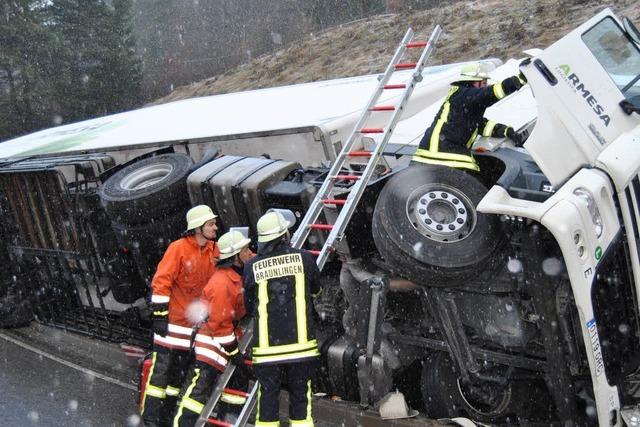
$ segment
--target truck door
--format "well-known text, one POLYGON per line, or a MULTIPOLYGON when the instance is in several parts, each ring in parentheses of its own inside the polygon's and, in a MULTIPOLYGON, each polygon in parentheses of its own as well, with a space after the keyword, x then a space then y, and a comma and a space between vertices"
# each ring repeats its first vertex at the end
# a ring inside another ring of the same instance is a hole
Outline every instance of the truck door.
POLYGON ((545 50, 528 65, 522 68, 530 83, 538 106, 538 120, 535 128, 525 146, 554 186, 563 182, 583 166, 594 165, 599 154, 621 135, 632 130, 638 123, 637 116, 626 114, 619 104, 625 99, 640 106, 640 83, 633 80, 640 72, 640 51, 623 30, 622 26, 608 8, 545 50))

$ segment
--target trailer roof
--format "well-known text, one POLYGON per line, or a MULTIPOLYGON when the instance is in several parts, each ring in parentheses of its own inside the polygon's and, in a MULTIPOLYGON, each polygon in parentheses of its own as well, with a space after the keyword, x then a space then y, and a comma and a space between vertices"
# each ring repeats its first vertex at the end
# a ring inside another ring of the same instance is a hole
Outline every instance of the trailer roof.
MULTIPOLYGON (((370 99, 377 82, 377 74, 250 91, 187 99, 51 128, 0 143, 0 158, 6 159, 16 157, 50 154, 123 149, 127 147, 211 138, 322 125, 362 109, 370 99)), ((460 63, 424 68, 424 76, 450 71, 460 63)), ((403 81, 407 79, 411 71, 395 73, 394 78, 403 81)), ((427 76, 418 86, 428 84, 427 76)))

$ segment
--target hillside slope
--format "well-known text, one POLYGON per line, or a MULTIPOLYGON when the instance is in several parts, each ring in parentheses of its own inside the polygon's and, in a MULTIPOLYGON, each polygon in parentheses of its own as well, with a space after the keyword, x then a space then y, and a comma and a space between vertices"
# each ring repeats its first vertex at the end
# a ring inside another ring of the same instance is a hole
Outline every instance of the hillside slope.
POLYGON ((444 30, 430 61, 431 65, 490 57, 505 58, 523 56, 520 51, 534 47, 544 48, 606 7, 611 7, 619 17, 629 16, 636 24, 640 24, 640 3, 636 0, 615 0, 604 3, 596 0, 534 0, 527 2, 516 0, 477 0, 446 3, 441 7, 409 14, 382 15, 332 28, 319 34, 314 34, 271 55, 261 57, 223 74, 186 86, 179 87, 170 94, 153 102, 157 104, 187 98, 336 78, 382 72, 408 27, 416 29, 418 40, 426 40, 435 24, 440 24, 444 30))

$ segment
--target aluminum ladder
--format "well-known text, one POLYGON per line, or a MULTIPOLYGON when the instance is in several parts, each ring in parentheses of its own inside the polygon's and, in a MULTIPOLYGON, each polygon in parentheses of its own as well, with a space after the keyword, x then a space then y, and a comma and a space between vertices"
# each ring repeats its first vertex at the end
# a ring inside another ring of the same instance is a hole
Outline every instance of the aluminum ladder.
POLYGON ((371 178, 396 125, 400 118, 417 82, 422 81, 422 71, 442 31, 438 24, 427 42, 413 40, 414 33, 410 27, 407 31, 380 80, 376 89, 342 149, 329 171, 327 176, 292 238, 291 243, 294 248, 302 248, 312 229, 330 231, 320 251, 310 251, 317 256, 317 264, 321 270, 330 253, 336 249, 335 245, 342 241, 347 226, 367 185, 371 178), (348 159, 354 157, 368 157, 369 159, 361 175, 340 173, 348 159), (325 205, 343 206, 333 224, 317 223, 318 219, 325 205), (378 100, 386 91, 404 89, 400 102, 396 105, 377 105, 378 100), (386 126, 381 128, 365 127, 372 113, 392 112, 386 126), (376 135, 378 139, 372 151, 352 151, 353 147, 365 135, 376 135), (333 194, 338 180, 355 182, 350 188, 346 199, 337 199, 333 194), (388 84, 392 76, 397 70, 414 70, 408 82, 397 84, 388 84), (413 48, 423 48, 419 60, 413 64, 400 62, 405 52, 413 48))
MULTIPOLYGON (((224 427, 242 427, 246 425, 256 404, 256 396, 259 382, 255 381, 248 391, 236 390, 228 389, 227 386, 236 370, 236 366, 232 363, 228 363, 226 368, 219 378, 213 391, 202 411, 195 424, 196 427, 202 427, 209 425, 224 427), (247 398, 235 423, 229 423, 216 419, 210 417, 219 402, 223 392, 237 395, 247 398)), ((253 322, 243 322, 244 333, 238 344, 238 349, 241 354, 245 354, 253 336, 253 322)))
MULTIPOLYGON (((412 92, 417 82, 422 81, 422 71, 442 31, 438 24, 427 42, 413 41, 414 33, 412 29, 408 29, 379 82, 377 87, 343 148, 333 164, 326 178, 291 241, 293 248, 302 248, 309 234, 312 229, 329 230, 329 235, 320 251, 309 251, 317 255, 317 266, 322 269, 335 243, 342 240, 347 225, 367 185, 412 92), (370 157, 362 175, 341 175, 340 172, 349 157, 370 157), (316 223, 324 206, 329 204, 343 206, 334 224, 320 224, 316 223), (368 128, 364 127, 372 112, 393 112, 385 128, 368 128), (353 147, 360 137, 369 134, 376 134, 381 137, 372 151, 352 151, 353 147), (348 180, 356 182, 350 189, 346 200, 332 198, 335 180, 348 180), (400 102, 396 105, 376 105, 379 99, 385 91, 404 89, 400 102), (400 70, 413 70, 410 80, 404 83, 388 84, 393 73, 400 70), (423 48, 418 61, 414 63, 400 63, 406 49, 423 48)), ((234 364, 228 364, 225 370, 218 380, 213 392, 195 424, 196 427, 203 427, 208 424, 223 427, 245 427, 256 404, 258 382, 256 381, 248 392, 225 389, 236 368, 234 364), (224 391, 247 397, 236 423, 227 423, 210 417, 221 396, 224 391)), ((239 344, 239 351, 244 355, 253 335, 253 326, 249 323, 239 344)))

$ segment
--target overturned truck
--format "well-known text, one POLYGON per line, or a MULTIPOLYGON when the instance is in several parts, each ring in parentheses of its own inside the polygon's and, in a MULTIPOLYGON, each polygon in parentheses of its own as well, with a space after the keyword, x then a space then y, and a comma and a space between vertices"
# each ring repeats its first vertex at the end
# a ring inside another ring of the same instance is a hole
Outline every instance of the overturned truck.
MULTIPOLYGON (((473 149, 481 171, 476 175, 442 167, 408 164, 416 144, 433 117, 462 64, 426 68, 337 251, 324 266, 324 291, 316 302, 322 360, 319 389, 369 406, 396 387, 429 417, 463 416, 494 423, 630 426, 638 415, 640 350, 640 34, 628 20, 620 21, 607 9, 543 51, 531 51, 532 59, 521 67, 531 88, 508 97, 487 111, 489 118, 517 127, 528 139, 523 150, 505 141, 480 137, 473 149)), ((39 322, 117 342, 149 344, 147 301, 150 279, 166 246, 184 230, 184 214, 191 204, 207 203, 218 213, 222 228, 249 225, 253 236, 256 221, 267 208, 287 208, 302 218, 377 82, 374 75, 174 102, 42 131, 0 144, 0 257, 4 265, 0 301, 2 327, 15 326, 35 317, 39 322)), ((493 61, 492 79, 500 79, 517 72, 518 61, 493 61)), ((317 251, 327 236, 315 229, 305 248, 317 251)), ((364 165, 354 157, 344 174, 360 173, 364 165)), ((325 206, 327 219, 341 209, 338 204, 325 206)), ((352 181, 336 182, 347 191, 352 181)), ((363 138, 362 150, 374 142, 363 138)))

